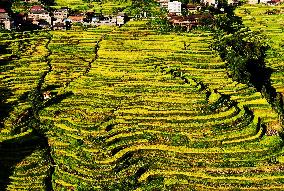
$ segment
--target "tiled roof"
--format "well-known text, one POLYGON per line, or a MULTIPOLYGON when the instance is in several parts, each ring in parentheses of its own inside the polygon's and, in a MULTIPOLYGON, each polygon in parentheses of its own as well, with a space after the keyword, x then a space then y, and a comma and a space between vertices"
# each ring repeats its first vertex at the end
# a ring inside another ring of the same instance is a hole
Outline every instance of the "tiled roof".
POLYGON ((6 10, 2 8, 0 8, 0 13, 6 13, 6 10))
POLYGON ((73 21, 80 21, 84 19, 84 17, 82 16, 69 16, 68 18, 73 21))
POLYGON ((36 6, 32 6, 30 9, 30 11, 43 10, 45 9, 40 5, 34 5, 36 6))

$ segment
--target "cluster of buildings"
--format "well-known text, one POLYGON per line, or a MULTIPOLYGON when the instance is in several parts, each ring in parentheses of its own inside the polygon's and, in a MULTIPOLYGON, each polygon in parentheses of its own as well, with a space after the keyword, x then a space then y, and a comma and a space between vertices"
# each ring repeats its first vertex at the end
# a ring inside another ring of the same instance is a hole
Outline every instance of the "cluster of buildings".
MULTIPOLYGON (((166 8, 170 14, 172 14, 181 15, 182 9, 182 3, 178 1, 174 0, 175 1, 167 0, 156 0, 160 5, 162 8, 166 8)), ((248 0, 247 3, 250 4, 258 4, 262 3, 270 5, 280 4, 278 3, 284 2, 284 0, 248 0)), ((218 0, 201 0, 200 3, 200 5, 208 6, 212 6, 217 7, 218 3, 218 0)), ((239 3, 239 0, 228 0, 228 4, 234 5, 239 3)))
MULTIPOLYGON (((203 6, 212 6, 217 7, 218 3, 218 0, 201 0, 200 5, 182 5, 182 3, 178 1, 162 0, 155 0, 161 5, 159 6, 168 10, 169 14, 176 15, 181 15, 182 11, 182 8, 186 9, 190 12, 197 10, 201 8, 201 4, 203 6)), ((238 0, 228 0, 228 4, 234 4, 238 2, 238 0)))
POLYGON ((172 26, 175 27, 179 27, 184 28, 188 31, 194 27, 202 25, 201 24, 201 20, 206 18, 211 19, 212 15, 199 12, 200 11, 202 6, 209 6, 209 5, 213 6, 217 6, 217 0, 206 0, 200 0, 202 1, 199 5, 193 4, 187 4, 185 5, 178 1, 162 0, 156 0, 160 5, 160 7, 167 9, 168 13, 168 19, 172 26), (182 16, 182 11, 184 11, 188 13, 186 16, 182 16))
MULTIPOLYGON (((53 11, 47 11, 43 6, 39 4, 39 0, 21 0, 24 2, 32 5, 27 14, 20 14, 12 18, 10 13, 6 10, 0 7, 0 28, 3 28, 7 30, 11 30, 16 25, 21 25, 21 22, 17 22, 20 20, 25 22, 22 23, 30 23, 35 26, 45 29, 64 30, 69 28, 73 25, 76 24, 88 26, 101 26, 99 25, 120 26, 126 23, 127 17, 126 13, 119 13, 114 16, 108 16, 91 12, 84 13, 70 14, 70 9, 67 7, 63 7, 57 10, 53 11)), ((167 9, 169 14, 169 21, 175 26, 179 26, 186 27, 188 30, 194 26, 198 25, 198 20, 205 16, 198 13, 202 6, 212 6, 217 7, 218 3, 218 0, 201 0, 200 5, 191 4, 187 5, 182 4, 180 1, 176 0, 173 1, 169 0, 156 0, 160 5, 163 8, 167 9), (183 9, 192 14, 184 17, 181 16, 183 9)), ((270 5, 274 5, 283 2, 284 0, 248 0, 248 3, 252 4, 265 3, 270 5)), ((240 0, 228 0, 228 4, 237 4, 240 0)))
POLYGON ((269 5, 276 5, 281 3, 284 2, 284 0, 248 0, 248 4, 258 4, 263 3, 269 5))
MULTIPOLYGON (((28 23, 39 28, 46 29, 61 30, 65 30, 71 27, 71 25, 77 24, 81 25, 90 26, 98 26, 103 25, 116 26, 120 26, 126 23, 127 15, 123 13, 119 13, 114 16, 105 16, 101 14, 96 14, 92 12, 74 14, 70 14, 70 9, 67 7, 63 7, 57 10, 53 11, 48 11, 41 5, 35 5, 30 8, 28 13, 24 14, 19 14, 15 16, 13 20, 9 13, 4 9, 0 7, 0 27, 1 27, 7 30, 11 30, 16 25, 24 25, 28 23), (16 20, 20 20, 22 22, 13 22, 16 20)), ((37 3, 39 0, 24 0, 25 2, 30 3, 37 3)))
MULTIPOLYGON (((181 4, 183 3, 176 0, 172 1, 168 0, 156 0, 160 5, 160 7, 167 9, 168 13, 168 19, 172 26, 184 28, 184 29, 189 30, 194 27, 203 25, 205 20, 211 20, 213 19, 211 14, 207 13, 202 13, 198 11, 203 7, 208 6, 212 6, 216 8, 218 7, 218 0, 201 0, 200 4, 181 4), (183 11, 185 11, 186 15, 182 14, 183 11)), ((279 3, 284 0, 248 0, 248 3, 253 4, 264 3, 270 5, 276 4, 279 3)), ((239 0, 228 0, 228 4, 232 5, 236 5, 239 4, 239 0)), ((224 8, 220 8, 220 11, 224 11, 224 8)))
POLYGON ((105 25, 116 25, 120 26, 126 23, 126 15, 123 13, 119 13, 115 16, 105 16, 100 14, 96 14, 92 12, 90 12, 87 14, 83 13, 73 14, 69 14, 70 9, 67 7, 63 7, 60 9, 50 12, 46 11, 41 5, 36 5, 31 7, 30 12, 27 17, 28 20, 32 22, 32 23, 41 27, 42 28, 51 28, 55 30, 65 29, 72 24, 79 24, 96 26, 105 25))
POLYGON ((43 6, 39 5, 36 5, 31 7, 29 12, 28 15, 26 15, 24 19, 29 21, 33 23, 35 25, 37 25, 43 28, 46 28, 52 25, 52 19, 49 12, 44 9, 43 6))
POLYGON ((0 9, 0 28, 5 28, 3 29, 11 30, 11 29, 13 25, 13 19, 11 18, 9 14, 5 9, 1 8, 0 9))

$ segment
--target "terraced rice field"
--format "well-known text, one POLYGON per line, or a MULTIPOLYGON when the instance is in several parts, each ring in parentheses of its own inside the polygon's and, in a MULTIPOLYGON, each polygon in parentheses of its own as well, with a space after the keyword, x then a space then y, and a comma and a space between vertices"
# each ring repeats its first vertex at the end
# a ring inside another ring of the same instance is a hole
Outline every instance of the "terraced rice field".
POLYGON ((96 12, 97 13, 102 13, 108 15, 108 14, 112 14, 118 9, 123 9, 131 5, 131 1, 129 0, 125 0, 115 1, 111 0, 103 1, 91 1, 89 2, 81 0, 55 0, 55 6, 52 6, 55 8, 59 8, 63 6, 68 6, 69 8, 74 9, 85 11, 92 10, 96 12))
MULTIPOLYGON (((48 68, 48 66, 45 58, 48 53, 46 46, 48 42, 48 38, 45 33, 39 34, 17 34, 17 33, 12 36, 2 34, 1 38, 1 42, 10 44, 10 51, 7 55, 2 55, 2 61, 9 57, 13 57, 13 60, 6 65, 1 66, 1 74, 0 78, 1 86, 9 89, 14 94, 7 100, 7 104, 17 105, 11 115, 11 119, 13 119, 24 110, 24 108, 28 107, 27 103, 20 100, 20 97, 32 89, 36 87, 38 81, 41 76, 48 68)), ((8 126, 11 124, 7 124, 8 126)))
POLYGON ((242 16, 245 26, 249 27, 251 30, 260 31, 265 35, 266 35, 268 40, 268 44, 271 46, 271 50, 268 51, 267 56, 266 62, 268 67, 272 68, 273 72, 271 78, 272 84, 278 92, 284 93, 284 85, 283 87, 284 81, 284 6, 252 6, 246 5, 241 7, 236 10, 237 15, 242 16), (269 11, 272 12, 274 11, 277 14, 268 14, 269 11))
MULTIPOLYGON (((46 43, 44 51, 47 56, 44 61, 48 72, 44 79, 43 89, 51 91, 53 96, 39 113, 40 128, 44 129, 50 149, 35 149, 21 162, 16 161, 18 165, 10 177, 12 181, 7 185, 8 190, 45 190, 51 181, 54 190, 221 190, 283 190, 284 173, 283 162, 283 142, 277 132, 280 128, 277 115, 257 90, 235 82, 226 76, 224 64, 216 53, 209 49, 212 34, 199 31, 183 34, 159 34, 145 28, 145 21, 137 22, 132 21, 120 28, 92 29, 85 31, 51 32, 51 37, 46 43), (53 162, 47 157, 45 152, 50 152, 53 162), (39 161, 38 165, 26 164, 32 161, 39 161), (26 168, 34 169, 23 173, 26 168), (22 182, 28 179, 27 184, 22 182)), ((1 81, 15 70, 6 70, 5 74, 1 74, 1 81)), ((7 131, 8 126, 7 122, 3 131, 7 131)))
POLYGON ((49 162, 45 160, 46 150, 41 147, 41 141, 32 132, 28 127, 24 128, 22 132, 15 132, 14 128, 16 121, 19 121, 22 113, 31 106, 27 99, 27 93, 36 87, 38 82, 41 77, 48 69, 46 57, 48 53, 47 45, 49 41, 48 36, 44 33, 24 33, 26 34, 17 33, 13 34, 1 34, 1 43, 8 43, 10 51, 7 52, 7 54, 1 55, 0 88, 1 102, 5 102, 1 106, 1 123, 0 140, 1 144, 0 153, 0 190, 3 190, 7 180, 4 174, 9 170, 9 166, 13 166, 13 172, 10 176, 10 182, 6 190, 23 190, 27 188, 35 190, 43 190, 46 188, 45 183, 45 177, 47 177, 50 166, 49 162), (4 61, 10 58, 14 58, 6 64, 4 61))

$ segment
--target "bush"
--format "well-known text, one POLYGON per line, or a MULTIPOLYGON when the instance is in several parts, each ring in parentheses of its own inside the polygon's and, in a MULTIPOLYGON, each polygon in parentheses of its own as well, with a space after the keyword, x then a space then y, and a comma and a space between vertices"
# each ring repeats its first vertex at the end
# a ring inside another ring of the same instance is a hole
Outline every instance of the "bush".
POLYGON ((155 19, 151 19, 147 24, 149 27, 149 28, 159 31, 163 33, 172 31, 173 29, 172 25, 171 25, 167 19, 168 18, 153 18, 155 19))

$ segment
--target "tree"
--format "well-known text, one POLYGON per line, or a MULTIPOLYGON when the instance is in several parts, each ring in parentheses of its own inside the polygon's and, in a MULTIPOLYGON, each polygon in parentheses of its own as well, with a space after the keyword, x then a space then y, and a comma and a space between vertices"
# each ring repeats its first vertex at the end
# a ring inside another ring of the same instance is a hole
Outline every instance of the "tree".
POLYGON ((268 79, 267 73, 266 73, 264 60, 265 58, 265 53, 268 48, 267 44, 263 37, 257 32, 253 32, 246 28, 242 28, 242 29, 232 34, 228 34, 223 36, 219 36, 214 43, 213 48, 218 51, 222 59, 227 62, 227 67, 229 71, 229 75, 235 80, 239 82, 254 86, 258 89, 261 89, 263 85, 267 83, 268 79))
POLYGON ((214 24, 215 30, 223 30, 221 31, 228 34, 233 33, 234 33, 238 31, 242 28, 244 28, 241 17, 231 15, 226 13, 227 14, 220 14, 215 16, 215 20, 214 24))
POLYGON ((150 27, 151 28, 158 31, 162 33, 165 33, 171 31, 173 27, 172 26, 166 18, 154 18, 153 20, 152 18, 148 24, 150 27))
POLYGON ((55 5, 55 4, 54 0, 40 0, 43 5, 47 6, 51 6, 55 5))
POLYGON ((153 0, 134 0, 136 1, 132 1, 132 4, 130 10, 131 13, 130 14, 137 17, 143 17, 144 13, 146 16, 146 17, 150 17, 158 14, 159 11, 158 8, 159 7, 157 2, 153 0))

